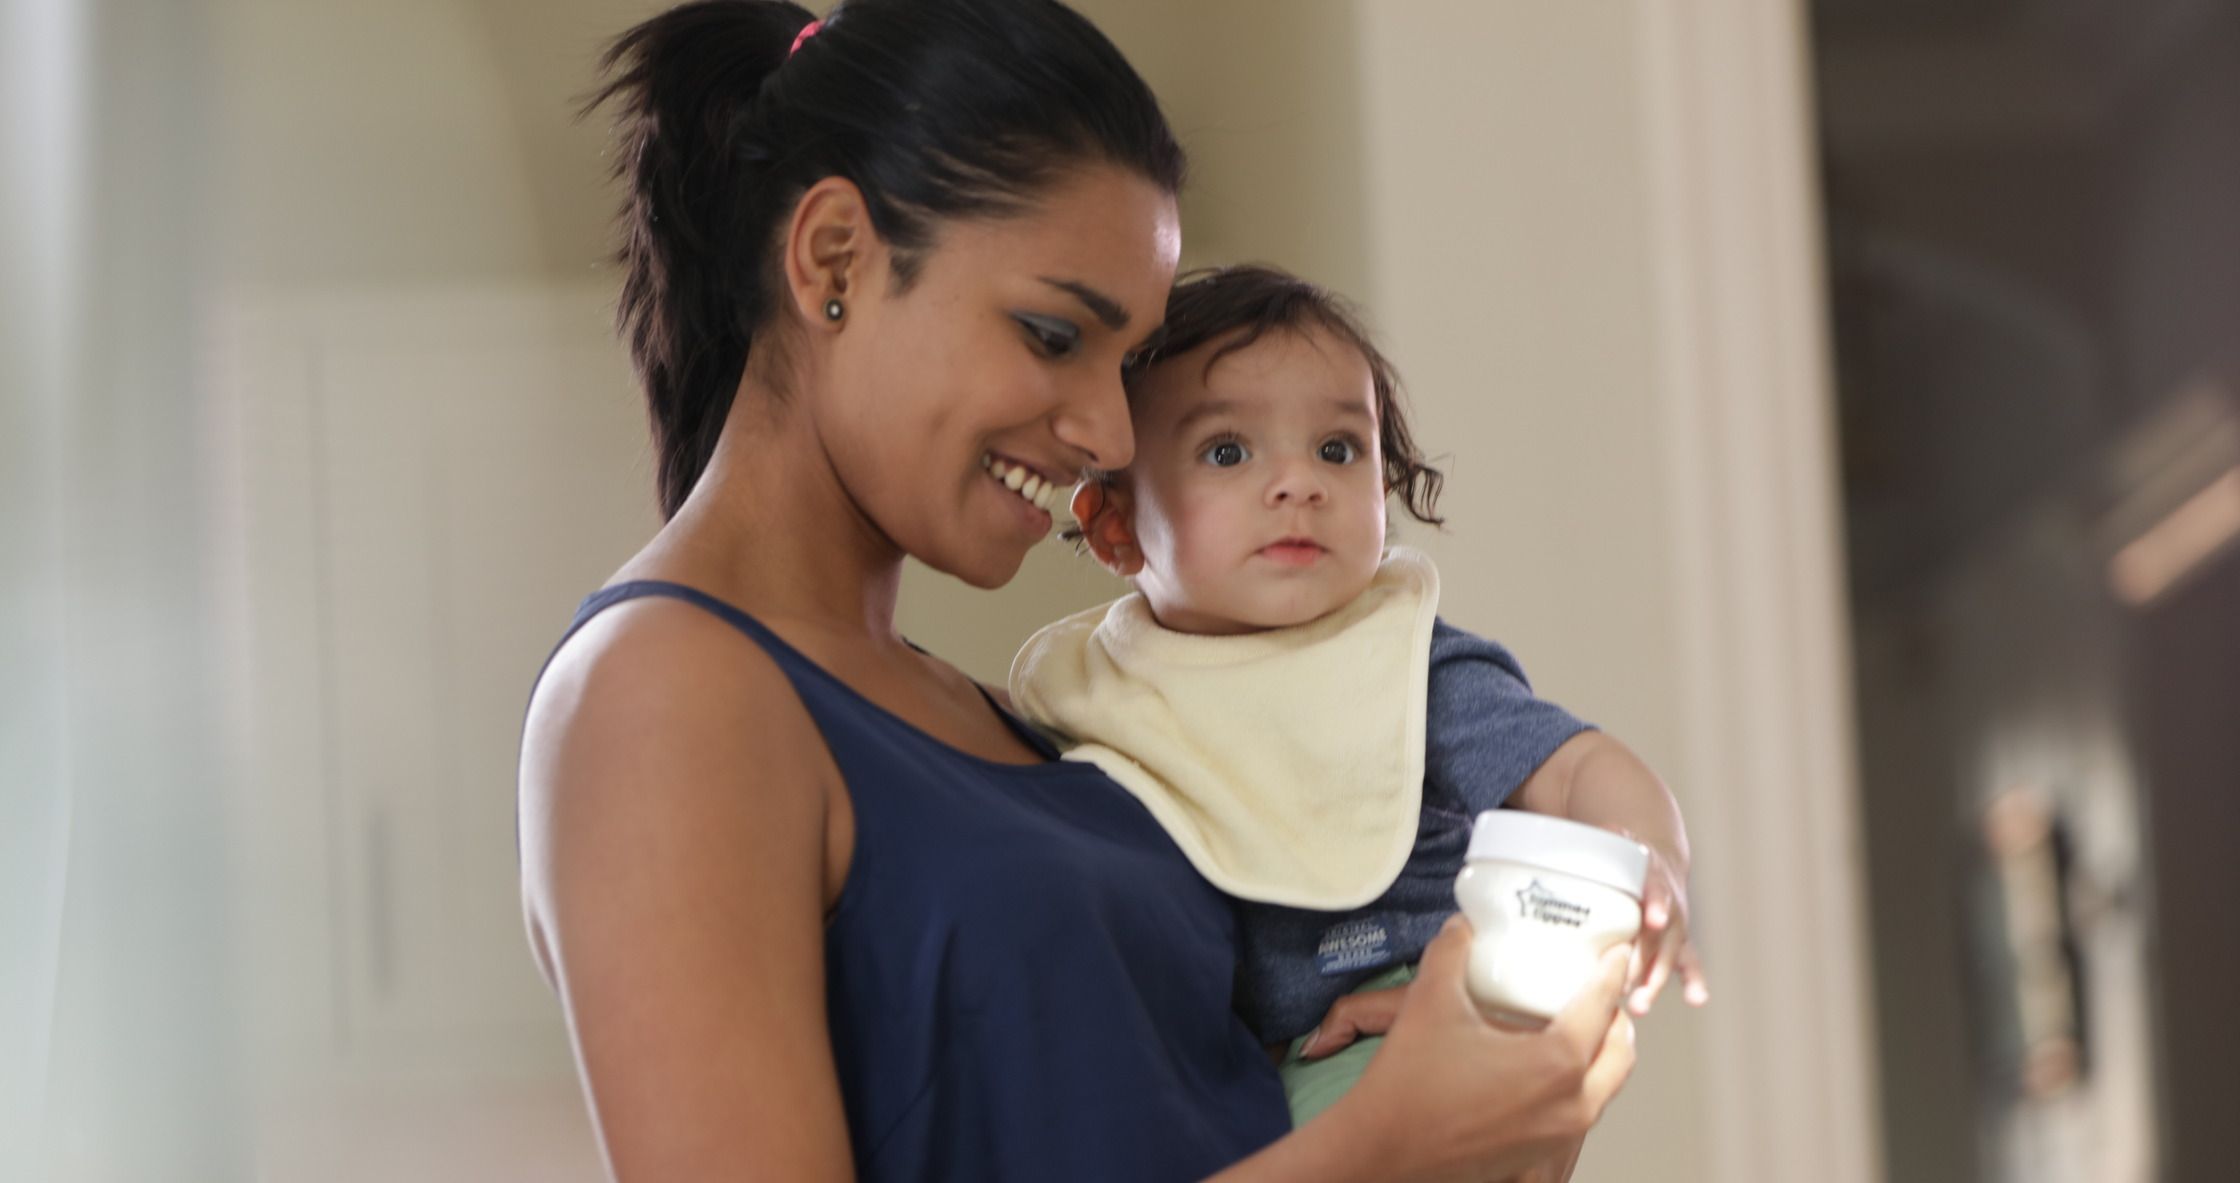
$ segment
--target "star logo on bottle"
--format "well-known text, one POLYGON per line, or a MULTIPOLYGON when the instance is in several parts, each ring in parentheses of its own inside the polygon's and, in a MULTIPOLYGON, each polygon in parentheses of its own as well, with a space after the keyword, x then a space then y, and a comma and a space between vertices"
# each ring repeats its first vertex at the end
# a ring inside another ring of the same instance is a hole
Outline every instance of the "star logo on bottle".
POLYGON ((1525 888, 1516 893, 1519 903, 1519 917, 1534 922, 1572 928, 1582 927, 1591 915, 1591 908, 1563 898, 1536 878, 1525 888))

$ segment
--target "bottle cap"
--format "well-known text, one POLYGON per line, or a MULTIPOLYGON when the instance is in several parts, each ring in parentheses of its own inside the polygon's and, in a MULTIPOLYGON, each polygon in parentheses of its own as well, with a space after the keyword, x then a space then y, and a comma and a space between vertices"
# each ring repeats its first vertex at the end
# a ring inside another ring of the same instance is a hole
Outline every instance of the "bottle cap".
POLYGON ((1612 887, 1638 899, 1643 893, 1649 857, 1648 848, 1618 833, 1565 819, 1506 808, 1478 814, 1467 853, 1468 860, 1502 860, 1559 872, 1612 887))

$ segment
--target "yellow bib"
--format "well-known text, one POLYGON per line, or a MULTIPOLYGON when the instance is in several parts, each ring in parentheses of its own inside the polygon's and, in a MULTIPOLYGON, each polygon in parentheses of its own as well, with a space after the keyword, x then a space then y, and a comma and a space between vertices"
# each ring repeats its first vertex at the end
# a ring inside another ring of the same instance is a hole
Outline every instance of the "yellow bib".
POLYGON ((1429 654, 1439 595, 1437 568, 1419 552, 1394 546, 1365 593, 1338 611, 1297 627, 1235 636, 1198 636, 1160 627, 1140 593, 1070 616, 1034 634, 1015 659, 1008 683, 1015 705, 1027 718, 1070 739, 1066 758, 1093 762, 1145 804, 1203 876, 1226 893, 1249 900, 1322 910, 1346 910, 1377 899, 1397 877, 1417 836, 1423 775, 1429 654))

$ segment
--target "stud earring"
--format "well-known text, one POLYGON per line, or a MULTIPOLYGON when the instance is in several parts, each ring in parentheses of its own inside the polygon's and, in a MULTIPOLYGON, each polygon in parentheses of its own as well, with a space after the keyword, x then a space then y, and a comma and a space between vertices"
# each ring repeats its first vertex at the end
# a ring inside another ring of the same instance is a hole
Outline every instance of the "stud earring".
POLYGON ((824 314, 829 322, 838 322, 842 320, 845 314, 844 306, 838 298, 833 298, 826 301, 823 308, 824 314))

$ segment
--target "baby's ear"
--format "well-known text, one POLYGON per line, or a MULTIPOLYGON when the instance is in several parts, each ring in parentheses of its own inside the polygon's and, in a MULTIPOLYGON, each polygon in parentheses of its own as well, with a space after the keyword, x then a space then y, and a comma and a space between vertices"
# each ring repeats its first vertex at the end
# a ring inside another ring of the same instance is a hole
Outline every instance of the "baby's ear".
POLYGON ((1079 524, 1083 539, 1098 562, 1120 578, 1130 578, 1143 569, 1143 558, 1132 528, 1132 504, 1125 488, 1109 479, 1092 478, 1081 483, 1074 492, 1070 509, 1079 524))

